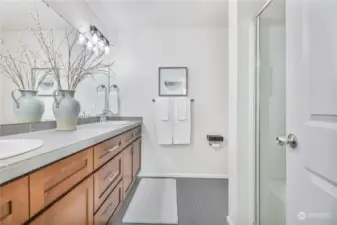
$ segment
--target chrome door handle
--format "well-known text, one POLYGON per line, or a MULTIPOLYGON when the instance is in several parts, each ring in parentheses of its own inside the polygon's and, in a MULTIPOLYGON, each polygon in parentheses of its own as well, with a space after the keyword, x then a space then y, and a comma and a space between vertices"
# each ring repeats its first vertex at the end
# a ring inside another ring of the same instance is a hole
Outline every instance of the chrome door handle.
POLYGON ((294 149, 297 148, 298 144, 298 140, 296 136, 297 135, 291 134, 287 135, 289 136, 280 136, 276 138, 276 142, 280 145, 282 146, 287 145, 288 145, 292 148, 294 149))

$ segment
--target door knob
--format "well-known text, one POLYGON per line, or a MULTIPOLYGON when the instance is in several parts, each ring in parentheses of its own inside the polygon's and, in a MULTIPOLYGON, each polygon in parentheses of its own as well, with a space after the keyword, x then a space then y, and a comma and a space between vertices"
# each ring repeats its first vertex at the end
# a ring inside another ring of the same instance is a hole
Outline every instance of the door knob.
POLYGON ((280 136, 276 138, 276 142, 280 145, 282 146, 287 145, 288 145, 292 148, 294 149, 297 148, 298 144, 298 140, 296 136, 297 135, 291 134, 287 135, 289 136, 280 136))

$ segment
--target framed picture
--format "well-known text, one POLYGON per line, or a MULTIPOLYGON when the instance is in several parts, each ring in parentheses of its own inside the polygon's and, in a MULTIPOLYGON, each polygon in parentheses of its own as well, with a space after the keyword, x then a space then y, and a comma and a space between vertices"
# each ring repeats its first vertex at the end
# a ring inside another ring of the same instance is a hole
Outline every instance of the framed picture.
POLYGON ((52 69, 50 68, 32 68, 31 72, 36 81, 40 84, 39 85, 37 88, 38 92, 38 96, 52 96, 54 91, 58 89, 58 85, 53 74, 54 73, 52 69), (44 80, 40 82, 39 82, 43 77, 44 79, 44 80))
POLYGON ((188 68, 186 67, 159 67, 159 96, 187 96, 188 94, 188 68))

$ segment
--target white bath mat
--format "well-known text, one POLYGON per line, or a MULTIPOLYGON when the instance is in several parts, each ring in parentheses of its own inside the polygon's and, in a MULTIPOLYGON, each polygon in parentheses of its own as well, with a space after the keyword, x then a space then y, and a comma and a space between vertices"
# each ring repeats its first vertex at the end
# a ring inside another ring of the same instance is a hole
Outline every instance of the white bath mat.
POLYGON ((141 180, 139 185, 123 218, 123 223, 135 223, 158 224, 178 224, 177 196, 176 183, 176 179, 155 179, 145 178, 141 180))

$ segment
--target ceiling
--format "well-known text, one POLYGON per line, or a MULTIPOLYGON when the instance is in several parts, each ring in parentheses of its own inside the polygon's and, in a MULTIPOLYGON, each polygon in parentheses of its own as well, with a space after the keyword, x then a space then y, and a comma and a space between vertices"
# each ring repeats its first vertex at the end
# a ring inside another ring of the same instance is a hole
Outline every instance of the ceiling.
POLYGON ((86 0, 94 13, 109 27, 120 29, 125 29, 130 28, 134 29, 141 28, 170 27, 184 27, 207 26, 227 26, 228 22, 228 0, 86 0))

